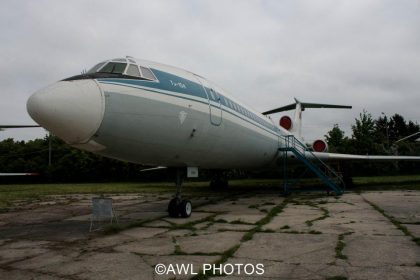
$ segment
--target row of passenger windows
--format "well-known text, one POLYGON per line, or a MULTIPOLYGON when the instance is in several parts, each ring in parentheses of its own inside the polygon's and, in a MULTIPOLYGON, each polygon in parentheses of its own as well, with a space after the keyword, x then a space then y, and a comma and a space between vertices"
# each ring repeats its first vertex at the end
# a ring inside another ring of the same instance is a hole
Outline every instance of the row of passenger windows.
POLYGON ((234 102, 227 98, 221 95, 220 95, 212 89, 209 90, 210 93, 209 98, 216 102, 219 102, 219 98, 221 104, 243 115, 244 115, 258 123, 268 128, 273 128, 273 126, 269 125, 256 115, 243 107, 234 102))
MULTIPOLYGON (((120 74, 124 74, 130 76, 152 80, 157 80, 152 71, 148 67, 139 66, 136 64, 130 64, 118 62, 103 62, 96 65, 86 73, 105 73, 120 74)), ((135 63, 132 59, 129 61, 135 63)))

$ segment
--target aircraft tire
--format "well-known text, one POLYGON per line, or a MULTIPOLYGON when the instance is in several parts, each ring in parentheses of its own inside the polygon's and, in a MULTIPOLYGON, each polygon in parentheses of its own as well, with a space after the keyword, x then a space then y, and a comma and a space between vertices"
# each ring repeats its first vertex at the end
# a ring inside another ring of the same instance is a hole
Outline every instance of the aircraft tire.
POLYGON ((192 203, 188 200, 182 200, 179 206, 179 210, 181 217, 186 218, 191 216, 192 210, 192 203))
POLYGON ((180 207, 181 203, 180 199, 176 197, 176 198, 171 199, 168 206, 168 210, 169 216, 175 218, 179 217, 180 213, 180 207))

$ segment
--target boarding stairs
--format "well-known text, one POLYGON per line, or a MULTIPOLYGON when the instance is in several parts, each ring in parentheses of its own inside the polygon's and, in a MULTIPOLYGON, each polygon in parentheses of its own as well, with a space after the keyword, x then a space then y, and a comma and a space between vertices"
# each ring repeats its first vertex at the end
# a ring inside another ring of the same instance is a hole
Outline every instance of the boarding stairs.
MULTIPOLYGON (((278 150, 282 152, 283 166, 284 194, 288 194, 293 191, 297 191, 302 189, 293 189, 288 176, 288 171, 289 161, 294 158, 298 159, 301 162, 310 170, 322 181, 326 188, 320 189, 323 190, 331 191, 338 195, 343 195, 345 186, 342 177, 329 166, 314 154, 305 144, 301 142, 293 135, 286 135, 281 137, 280 141, 283 141, 283 146, 278 150)), ((314 190, 321 190, 319 189, 311 189, 314 190)))

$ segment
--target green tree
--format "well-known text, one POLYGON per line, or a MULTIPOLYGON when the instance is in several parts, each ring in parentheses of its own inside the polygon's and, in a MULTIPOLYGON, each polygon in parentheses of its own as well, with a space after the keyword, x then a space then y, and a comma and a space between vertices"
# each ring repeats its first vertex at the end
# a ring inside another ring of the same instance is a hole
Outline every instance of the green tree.
POLYGON ((334 152, 345 153, 347 149, 348 143, 348 137, 346 137, 344 131, 339 128, 338 124, 335 124, 333 128, 329 131, 326 133, 325 138, 328 144, 330 152, 334 152))
POLYGON ((378 154, 380 151, 379 146, 380 146, 377 142, 377 133, 376 129, 375 122, 372 117, 367 111, 363 110, 363 112, 359 114, 359 119, 355 119, 355 123, 352 127, 351 149, 350 149, 352 153, 365 154, 378 154))

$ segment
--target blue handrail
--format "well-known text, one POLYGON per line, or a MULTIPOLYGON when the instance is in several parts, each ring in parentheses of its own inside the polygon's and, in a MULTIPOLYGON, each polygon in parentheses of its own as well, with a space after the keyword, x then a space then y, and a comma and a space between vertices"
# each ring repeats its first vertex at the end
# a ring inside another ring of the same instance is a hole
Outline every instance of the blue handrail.
POLYGON ((329 187, 338 195, 343 194, 344 183, 340 175, 339 175, 330 167, 326 164, 311 151, 306 145, 301 142, 293 135, 284 135, 280 136, 284 142, 284 147, 281 147, 280 150, 285 152, 284 156, 287 157, 287 152, 290 151, 310 169, 329 187), (324 171, 320 169, 323 167, 324 171), (343 186, 342 189, 339 185, 343 186))

